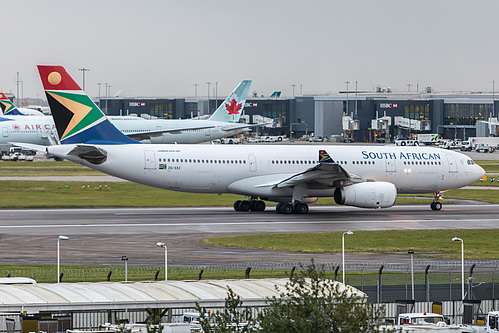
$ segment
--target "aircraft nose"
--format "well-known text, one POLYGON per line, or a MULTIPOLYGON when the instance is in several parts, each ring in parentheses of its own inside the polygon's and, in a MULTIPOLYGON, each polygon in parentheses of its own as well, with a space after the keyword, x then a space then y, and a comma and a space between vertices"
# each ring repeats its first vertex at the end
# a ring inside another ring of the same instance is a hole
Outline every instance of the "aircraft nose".
POLYGON ((477 180, 481 179, 485 174, 485 170, 480 166, 478 164, 474 165, 476 166, 476 170, 475 172, 477 176, 477 180))

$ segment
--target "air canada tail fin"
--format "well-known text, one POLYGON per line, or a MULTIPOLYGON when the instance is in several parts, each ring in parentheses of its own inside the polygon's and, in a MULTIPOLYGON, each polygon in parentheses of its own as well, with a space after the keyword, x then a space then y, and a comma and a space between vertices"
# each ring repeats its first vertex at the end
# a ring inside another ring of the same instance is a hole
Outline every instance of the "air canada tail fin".
POLYGON ((77 143, 96 144, 122 144, 139 143, 129 138, 121 132, 112 124, 109 121, 104 114, 96 105, 82 90, 62 66, 50 65, 37 65, 49 105, 50 106, 61 144, 73 144, 77 143))
POLYGON ((243 110, 250 87, 252 80, 243 80, 229 96, 225 100, 217 109, 209 119, 213 121, 232 122, 239 122, 240 117, 243 110))
POLYGON ((11 102, 5 94, 0 92, 0 108, 2 109, 2 113, 5 115, 24 115, 23 113, 19 111, 15 105, 11 102))

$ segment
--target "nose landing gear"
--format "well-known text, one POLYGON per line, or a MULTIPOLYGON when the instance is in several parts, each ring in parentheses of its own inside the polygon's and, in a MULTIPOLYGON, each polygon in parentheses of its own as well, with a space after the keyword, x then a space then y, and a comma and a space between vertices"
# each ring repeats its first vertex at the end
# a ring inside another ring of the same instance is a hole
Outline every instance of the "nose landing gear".
POLYGON ((433 192, 434 201, 430 204, 430 208, 437 211, 441 210, 442 206, 442 203, 438 201, 440 200, 438 199, 442 199, 442 194, 438 191, 434 193, 433 192))

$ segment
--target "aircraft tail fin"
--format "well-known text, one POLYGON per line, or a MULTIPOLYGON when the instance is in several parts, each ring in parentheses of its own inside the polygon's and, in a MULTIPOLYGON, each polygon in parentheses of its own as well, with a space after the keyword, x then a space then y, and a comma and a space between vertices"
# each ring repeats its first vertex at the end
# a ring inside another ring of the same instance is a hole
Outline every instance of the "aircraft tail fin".
POLYGON ((20 112, 17 108, 10 100, 5 94, 0 92, 0 107, 4 115, 24 115, 24 113, 20 112))
POLYGON ((273 98, 277 99, 280 98, 281 94, 281 91, 274 91, 269 97, 269 98, 273 98))
POLYGON ((231 93, 212 115, 209 119, 213 121, 232 122, 238 123, 245 104, 246 100, 250 87, 252 80, 243 80, 231 93))
POLYGON ((48 102, 50 106, 61 144, 72 144, 76 143, 97 144, 123 144, 138 143, 125 135, 117 129, 84 91, 79 86, 66 71, 63 66, 53 65, 38 65, 39 72, 48 102))
POLYGON ((335 162, 325 150, 320 150, 319 153, 319 162, 322 163, 335 163, 335 162))

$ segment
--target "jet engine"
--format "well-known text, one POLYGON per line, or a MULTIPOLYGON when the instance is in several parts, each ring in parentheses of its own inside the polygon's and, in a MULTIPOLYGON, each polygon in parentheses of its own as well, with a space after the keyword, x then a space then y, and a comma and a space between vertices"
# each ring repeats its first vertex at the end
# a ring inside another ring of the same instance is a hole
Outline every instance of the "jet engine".
POLYGON ((335 188, 334 197, 336 204, 367 208, 385 208, 393 206, 396 200, 397 192, 395 185, 388 182, 365 182, 361 183, 358 183, 344 187, 335 188))

